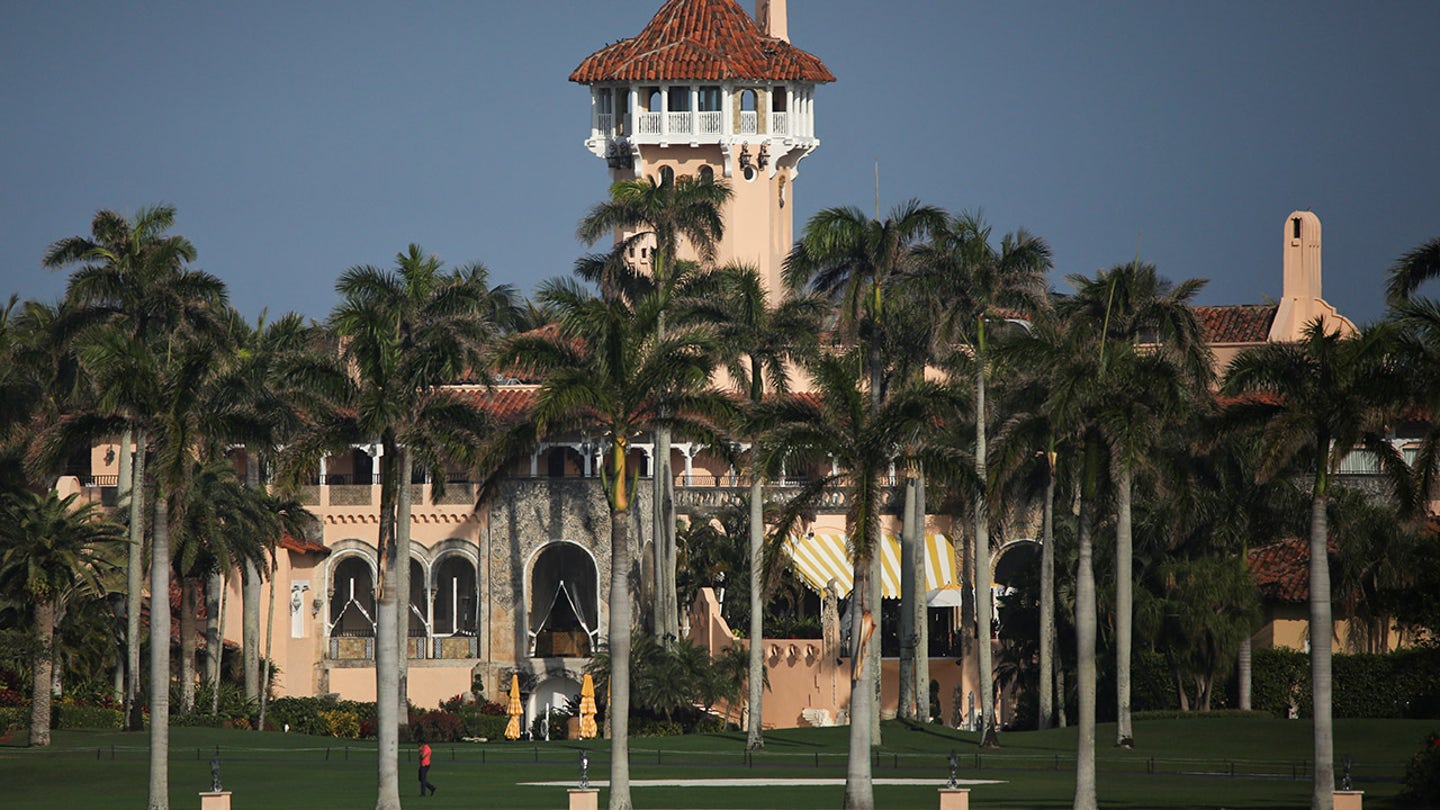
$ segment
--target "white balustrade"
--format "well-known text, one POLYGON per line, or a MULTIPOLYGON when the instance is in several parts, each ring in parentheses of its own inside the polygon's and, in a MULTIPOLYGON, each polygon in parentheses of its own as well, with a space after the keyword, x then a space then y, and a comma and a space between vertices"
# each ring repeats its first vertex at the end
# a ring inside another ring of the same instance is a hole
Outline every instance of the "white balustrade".
POLYGON ((758 134, 758 114, 754 111, 741 111, 740 134, 751 135, 758 134))
POLYGON ((597 125, 600 132, 604 134, 613 134, 614 116, 610 113, 601 113, 597 115, 597 125))
POLYGON ((789 134, 788 123, 788 112, 771 112, 771 134, 782 135, 789 134))
POLYGON ((661 121, 661 113, 642 113, 638 115, 638 134, 643 135, 660 135, 662 130, 661 121))
POLYGON ((700 112, 698 116, 699 124, 699 133, 706 135, 717 135, 723 133, 723 113, 719 111, 713 111, 709 112, 700 112))
POLYGON ((671 134, 690 134, 692 127, 691 120, 691 112, 672 112, 668 113, 668 132, 671 134))

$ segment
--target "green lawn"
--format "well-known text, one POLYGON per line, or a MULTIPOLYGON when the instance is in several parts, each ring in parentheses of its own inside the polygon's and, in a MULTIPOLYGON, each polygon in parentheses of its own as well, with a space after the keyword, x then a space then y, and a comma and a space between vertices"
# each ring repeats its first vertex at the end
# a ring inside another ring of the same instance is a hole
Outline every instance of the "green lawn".
MULTIPOLYGON (((1137 749, 1126 751, 1103 745, 1098 749, 1102 808, 1308 808, 1310 727, 1305 721, 1209 719, 1137 721, 1137 749)), ((632 794, 637 808, 839 808, 840 785, 783 786, 778 779, 844 778, 846 728, 770 731, 765 752, 747 758, 742 734, 632 739, 632 794), (637 782, 649 779, 757 779, 771 782, 763 787, 642 787, 637 782)), ((209 760, 217 745, 222 749, 224 787, 232 791, 235 809, 369 808, 374 802, 374 744, 298 735, 176 728, 171 735, 171 806, 177 809, 199 807, 198 792, 210 786, 209 760)), ((935 808, 952 749, 960 756, 960 779, 1000 780, 972 787, 971 800, 975 808, 1067 808, 1072 799, 1074 729, 1002 734, 1002 750, 979 752, 974 735, 935 727, 915 729, 887 722, 874 767, 876 803, 883 808, 935 808), (932 779, 924 785, 887 785, 887 779, 932 779)), ((0 746, 0 806, 10 810, 59 807, 132 808, 144 805, 148 767, 147 736, 114 732, 57 731, 51 749, 27 750, 23 733, 0 746)), ((435 798, 418 799, 411 750, 402 748, 402 793, 409 806, 432 808, 564 808, 568 800, 564 787, 520 784, 578 779, 578 742, 437 744, 430 780, 440 787, 435 798)), ((1336 752, 1353 755, 1356 787, 1366 791, 1366 808, 1391 808, 1405 765, 1435 721, 1350 721, 1337 721, 1336 752)), ((608 746, 590 741, 591 779, 606 779, 608 746)), ((1113 739, 1113 726, 1100 726, 1099 740, 1113 739)))

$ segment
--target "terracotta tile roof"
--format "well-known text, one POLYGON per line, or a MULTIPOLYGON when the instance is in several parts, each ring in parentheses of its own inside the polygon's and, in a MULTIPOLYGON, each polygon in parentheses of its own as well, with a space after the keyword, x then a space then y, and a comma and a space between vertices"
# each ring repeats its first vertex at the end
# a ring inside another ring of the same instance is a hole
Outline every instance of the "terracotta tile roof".
POLYGON ((1201 325, 1207 344, 1239 343, 1263 343, 1267 341, 1270 328, 1277 310, 1276 305, 1234 305, 1230 306, 1195 306, 1194 311, 1201 325))
POLYGON ((458 395, 467 401, 485 411, 501 422, 510 423, 518 422, 525 417, 533 406, 539 386, 521 385, 507 385, 488 390, 480 386, 460 388, 455 390, 458 395))
MULTIPOLYGON (((1307 603, 1309 596, 1309 547, 1307 538, 1290 538, 1279 542, 1250 550, 1247 554, 1252 576, 1266 601, 1294 603, 1307 603)), ((1337 552, 1337 545, 1331 540, 1329 544, 1329 552, 1332 558, 1337 552)))
POLYGON ((307 539, 298 539, 287 532, 281 535, 279 544, 282 548, 299 553, 314 553, 327 556, 331 550, 321 543, 307 539))
POLYGON ((832 82, 836 79, 818 58, 778 38, 764 36, 750 15, 734 0, 668 0, 639 35, 608 46, 587 57, 570 75, 570 81, 585 84, 608 81, 721 80, 749 79, 754 80, 832 82))

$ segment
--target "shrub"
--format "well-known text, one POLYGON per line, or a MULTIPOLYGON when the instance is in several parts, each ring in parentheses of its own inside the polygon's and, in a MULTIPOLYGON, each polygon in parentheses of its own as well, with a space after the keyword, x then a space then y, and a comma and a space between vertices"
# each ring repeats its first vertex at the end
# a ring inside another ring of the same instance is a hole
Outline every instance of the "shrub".
POLYGON ((0 708, 0 734, 6 731, 28 729, 30 725, 30 712, 29 707, 17 706, 0 708))
POLYGON ((634 731, 635 736, 646 737, 659 737, 680 736, 684 735, 684 728, 679 722, 655 719, 640 722, 634 731))
MULTIPOLYGON (((1440 707, 1440 647, 1428 645, 1384 654, 1335 654, 1332 659, 1333 691, 1332 713, 1335 718, 1433 718, 1440 707)), ((1300 716, 1311 716, 1313 712, 1310 687, 1309 656, 1302 652, 1272 649, 1255 652, 1252 665, 1252 707, 1286 718, 1290 706, 1295 706, 1300 716)))
POLYGON ((504 732, 509 720, 507 715, 475 714, 463 718, 465 737, 478 738, 490 740, 504 740, 504 732))
POLYGON ((1423 748, 1413 756, 1407 766, 1403 791, 1399 797, 1406 807, 1435 809, 1440 807, 1440 735, 1432 733, 1427 736, 1423 748))
POLYGON ((1270 713, 1281 718, 1288 717, 1290 709, 1293 705, 1302 716, 1310 712, 1309 661, 1306 653, 1284 649, 1272 648, 1255 651, 1252 656, 1251 675, 1251 703, 1253 709, 1270 713))
POLYGON ((170 716, 169 721, 171 727, 197 727, 220 728, 224 723, 229 722, 229 718, 210 715, 207 711, 188 714, 174 714, 170 716))
POLYGON ((458 741, 463 735, 464 727, 460 717, 453 713, 442 709, 435 709, 412 717, 410 724, 412 738, 421 739, 431 743, 458 741))
POLYGON ((1204 719, 1243 720, 1265 720, 1274 719, 1274 715, 1268 712, 1255 710, 1245 711, 1234 709, 1223 709, 1205 712, 1197 711, 1184 712, 1176 710, 1157 710, 1137 711, 1132 714, 1132 720, 1204 719))
POLYGON ((343 709, 317 711, 317 716, 325 725, 328 736, 350 739, 357 739, 360 735, 360 722, 355 712, 343 709))
POLYGON ((65 729, 121 729, 122 714, 120 710, 101 707, 59 704, 52 707, 52 728, 65 729))

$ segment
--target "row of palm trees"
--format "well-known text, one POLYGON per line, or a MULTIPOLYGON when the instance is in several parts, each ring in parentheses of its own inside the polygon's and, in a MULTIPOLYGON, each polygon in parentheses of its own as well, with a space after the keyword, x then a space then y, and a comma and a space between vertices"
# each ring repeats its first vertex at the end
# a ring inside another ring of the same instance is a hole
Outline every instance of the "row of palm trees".
MULTIPOLYGON (((875 220, 856 209, 826 209, 810 221, 786 266, 787 295, 774 302, 752 270, 678 261, 682 238, 704 262, 723 233, 724 184, 671 178, 620 183, 581 223, 579 235, 591 244, 615 229, 630 234, 612 251, 578 261, 576 279, 545 282, 527 311, 477 265, 449 271, 413 244, 390 269, 354 267, 336 284, 342 300, 324 329, 293 316, 251 328, 232 313, 219 280, 189 267, 195 248, 172 234, 173 208, 146 209, 132 219, 101 211, 89 236, 57 241, 44 258, 49 267, 75 266, 63 304, 5 318, 3 386, 25 395, 0 397, 15 487, 44 492, 66 453, 108 434, 136 447, 134 464, 121 472, 129 506, 127 700, 138 702, 141 550, 149 528, 151 567, 150 593, 169 594, 172 574, 180 580, 183 623, 209 576, 237 571, 250 584, 266 574, 279 532, 304 533, 302 509, 266 491, 292 492, 326 451, 378 439, 382 448, 376 663, 379 743, 377 807, 398 807, 398 725, 404 721, 404 658, 398 594, 408 593, 408 482, 413 468, 465 464, 482 472, 482 502, 517 455, 562 432, 600 430, 611 444, 602 478, 611 512, 612 807, 629 807, 627 740, 635 484, 626 449, 636 435, 677 433, 719 448, 748 444, 752 570, 773 572, 777 548, 828 487, 846 486, 855 573, 852 695, 846 807, 873 807, 868 750, 878 743, 878 544, 890 469, 905 470, 902 545, 913 562, 927 512, 945 513, 970 528, 963 566, 971 582, 986 581, 993 536, 1039 510, 1042 520, 1039 724, 1053 724, 1057 684, 1058 538, 1074 535, 1073 613, 1080 734, 1075 806, 1093 808, 1098 596, 1093 568, 1096 539, 1113 535, 1118 744, 1134 745, 1129 693, 1135 497, 1155 535, 1195 539, 1169 556, 1211 560, 1238 550, 1220 541, 1237 533, 1208 494, 1222 480, 1241 490, 1252 481, 1213 474, 1244 445, 1232 438, 1264 424, 1257 467, 1266 480, 1299 473, 1314 480, 1312 627, 1329 627, 1324 520, 1335 464, 1366 440, 1392 462, 1378 436, 1404 398, 1382 382, 1415 373, 1436 332, 1424 301, 1398 308, 1399 324, 1349 340, 1316 324, 1307 343, 1250 353, 1235 363, 1222 388, 1237 400, 1223 410, 1211 393, 1217 383, 1190 302, 1202 282, 1171 285, 1139 261, 1071 280, 1074 295, 1049 293, 1050 248, 1023 230, 995 240, 982 219, 910 202, 875 220), (521 424, 498 424, 447 387, 460 381, 488 384, 496 368, 541 382, 533 412, 521 424), (785 468, 827 469, 787 503, 765 504, 764 480, 785 468), (246 481, 228 481, 219 461, 232 444, 246 447, 246 481), (626 262, 630 246, 647 238, 656 244, 648 274, 626 262), (1353 404, 1352 422, 1323 422, 1353 404), (732 391, 714 386, 723 367, 732 391)), ((676 636, 673 476, 654 470, 656 586, 649 626, 659 639, 676 636)), ((912 572, 903 591, 901 716, 925 719, 924 599, 912 572)), ((170 645, 151 644, 152 807, 164 807, 170 645)), ((1327 635, 1315 649, 1317 803, 1328 772, 1327 635)), ((990 599, 978 598, 968 619, 982 684, 992 683, 990 599)), ((749 748, 763 746, 760 644, 751 644, 749 748)), ((1395 273, 1397 303, 1437 271, 1422 248, 1395 273)), ((193 632, 181 627, 182 710, 193 708, 193 632)), ((980 689, 982 742, 998 745, 993 690, 980 689)), ((766 575, 751 576, 751 638, 760 638, 766 575)), ((1430 482, 1399 477, 1406 504, 1418 505, 1430 482)), ((169 610, 151 610, 151 638, 168 638, 169 610)), ((247 620, 247 682, 261 680, 247 620)))

